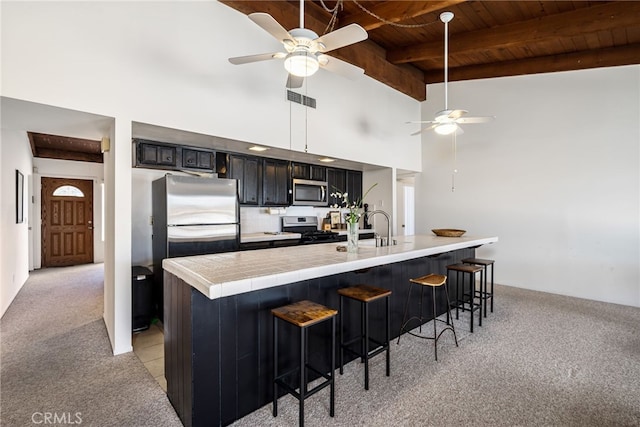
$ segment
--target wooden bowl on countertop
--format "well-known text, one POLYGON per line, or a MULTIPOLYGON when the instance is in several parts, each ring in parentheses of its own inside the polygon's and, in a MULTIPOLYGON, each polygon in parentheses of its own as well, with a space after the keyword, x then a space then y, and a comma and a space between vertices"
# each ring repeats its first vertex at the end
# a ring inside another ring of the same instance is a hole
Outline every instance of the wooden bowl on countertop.
POLYGON ((432 229, 431 231, 438 236, 445 237, 459 237, 466 233, 466 230, 454 229, 432 229))

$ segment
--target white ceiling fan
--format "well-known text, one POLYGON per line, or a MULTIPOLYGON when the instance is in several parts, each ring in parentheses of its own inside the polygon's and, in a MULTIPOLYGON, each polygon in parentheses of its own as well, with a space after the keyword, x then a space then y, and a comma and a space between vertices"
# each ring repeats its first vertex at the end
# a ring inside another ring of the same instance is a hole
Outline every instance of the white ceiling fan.
POLYGON ((463 124, 468 124, 485 123, 494 120, 495 116, 488 116, 462 117, 469 112, 461 109, 454 110, 450 110, 448 106, 448 23, 453 19, 454 15, 452 12, 444 12, 440 14, 440 20, 444 23, 445 27, 444 54, 444 78, 445 100, 445 109, 437 112, 434 120, 430 121, 412 121, 407 123, 431 124, 426 127, 410 135, 417 135, 427 130, 434 129, 435 132, 442 135, 448 135, 454 133, 463 133, 462 128, 458 125, 463 124))
POLYGON ((368 34, 362 27, 354 23, 319 37, 316 33, 309 29, 304 28, 304 0, 300 0, 300 27, 289 31, 284 28, 270 15, 266 13, 253 13, 247 16, 266 31, 283 44, 285 51, 229 58, 229 62, 237 65, 260 61, 275 59, 284 59, 284 65, 289 74, 287 82, 287 88, 294 88, 301 87, 305 77, 312 76, 320 67, 348 78, 356 78, 364 73, 363 69, 324 53, 367 39, 368 34))

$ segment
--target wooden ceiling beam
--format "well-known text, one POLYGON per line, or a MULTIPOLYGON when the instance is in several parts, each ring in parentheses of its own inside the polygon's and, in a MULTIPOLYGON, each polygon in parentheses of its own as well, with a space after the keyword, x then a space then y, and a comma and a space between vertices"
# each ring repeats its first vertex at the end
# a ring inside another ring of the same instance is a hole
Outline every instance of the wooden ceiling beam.
MULTIPOLYGON (((449 43, 449 51, 457 54, 479 50, 488 50, 513 47, 524 47, 535 42, 578 36, 589 33, 627 27, 640 27, 640 22, 637 17, 640 16, 640 2, 619 1, 619 2, 606 3, 548 16, 486 29, 451 35, 449 43)), ((438 59, 443 57, 443 40, 418 44, 387 53, 387 60, 395 64, 413 62, 430 59, 438 59)))
MULTIPOLYGON (((366 74, 372 78, 397 90, 419 101, 424 101, 426 97, 426 89, 423 72, 412 66, 407 64, 398 65, 389 63, 386 59, 386 51, 369 39, 354 45, 329 52, 329 54, 366 70, 366 74)), ((286 2, 238 1, 222 0, 220 2, 246 14, 261 11, 269 14, 284 27, 289 30, 300 26, 298 21, 299 11, 299 6, 286 2)), ((327 23, 317 18, 315 13, 310 13, 305 15, 305 27, 314 31, 319 34, 323 32, 327 23)), ((270 37, 266 32, 264 37, 270 37)))
MULTIPOLYGON (((640 43, 631 45, 598 50, 590 50, 560 55, 546 56, 520 60, 463 67, 449 69, 449 81, 457 81, 510 76, 569 71, 574 70, 637 64, 639 59, 640 43)), ((425 82, 429 84, 443 82, 443 70, 425 73, 425 82)))
POLYGON ((38 148, 36 157, 43 158, 47 158, 64 160, 81 161, 99 163, 103 163, 103 154, 98 154, 86 153, 62 150, 58 150, 46 148, 38 148))
POLYGON ((357 23, 362 26, 368 31, 373 30, 388 24, 387 22, 398 23, 427 14, 445 9, 464 2, 468 0, 441 0, 439 1, 389 1, 378 4, 372 7, 368 7, 365 1, 363 6, 370 12, 384 19, 384 22, 364 11, 357 13, 347 14, 342 16, 338 14, 339 21, 342 27, 353 23, 357 23))

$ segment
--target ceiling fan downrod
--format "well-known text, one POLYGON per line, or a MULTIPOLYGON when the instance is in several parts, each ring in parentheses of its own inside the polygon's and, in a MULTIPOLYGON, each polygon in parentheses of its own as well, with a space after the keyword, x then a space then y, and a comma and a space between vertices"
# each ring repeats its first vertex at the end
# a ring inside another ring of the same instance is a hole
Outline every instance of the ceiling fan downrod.
POLYGON ((445 29, 444 46, 444 76, 445 98, 445 110, 448 110, 448 23, 453 19, 454 15, 452 12, 444 12, 440 14, 440 19, 444 24, 445 29))

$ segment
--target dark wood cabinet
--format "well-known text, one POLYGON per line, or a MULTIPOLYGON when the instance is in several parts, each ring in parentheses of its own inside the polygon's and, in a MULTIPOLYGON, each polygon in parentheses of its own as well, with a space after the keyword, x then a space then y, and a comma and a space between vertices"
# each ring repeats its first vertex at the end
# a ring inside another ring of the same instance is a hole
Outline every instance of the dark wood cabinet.
POLYGON ((139 167, 170 170, 194 170, 206 172, 215 172, 215 154, 213 150, 178 145, 141 139, 134 139, 136 151, 135 162, 135 166, 139 167))
POLYGON ((329 197, 329 205, 331 206, 335 204, 342 206, 342 200, 331 196, 332 193, 338 192, 342 193, 347 192, 346 179, 346 170, 331 168, 327 168, 327 175, 328 189, 330 194, 329 197))
POLYGON ((349 195, 349 200, 354 201, 360 201, 360 207, 362 207, 362 198, 363 194, 362 181, 362 171, 346 170, 346 190, 349 195))
POLYGON ((327 181, 327 168, 323 166, 314 165, 303 163, 295 162, 291 162, 291 177, 295 179, 304 179, 320 181, 327 181))
POLYGON ((289 162, 280 160, 268 159, 263 159, 263 175, 262 184, 263 192, 262 205, 267 206, 285 206, 289 204, 289 172, 289 162))
POLYGON ((176 166, 177 152, 177 147, 147 142, 142 142, 137 144, 137 163, 146 166, 165 166, 174 167, 176 166))
POLYGON ((212 170, 214 165, 213 160, 213 153, 208 151, 197 150, 184 148, 182 150, 182 165, 184 168, 195 169, 212 170))
POLYGON ((240 156, 229 154, 228 158, 226 178, 234 179, 238 180, 238 185, 239 203, 247 205, 259 205, 260 186, 259 177, 259 158, 240 156))

